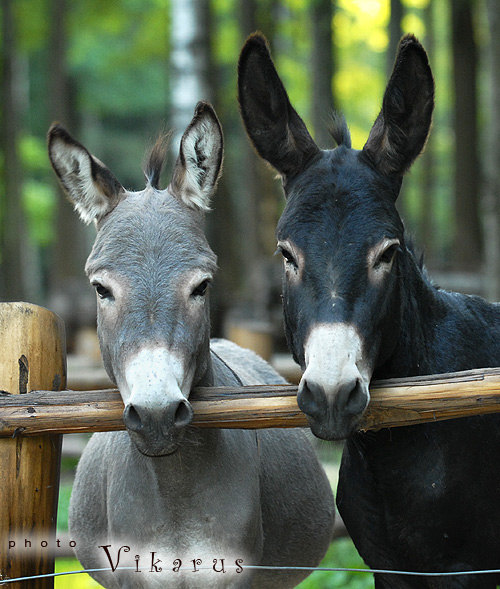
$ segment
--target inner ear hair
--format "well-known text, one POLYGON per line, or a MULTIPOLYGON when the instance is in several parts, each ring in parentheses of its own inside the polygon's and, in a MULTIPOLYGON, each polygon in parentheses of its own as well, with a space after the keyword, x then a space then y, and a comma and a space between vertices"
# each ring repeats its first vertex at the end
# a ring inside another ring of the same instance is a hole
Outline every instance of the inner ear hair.
POLYGON ((401 41, 391 77, 385 91, 382 109, 375 122, 363 150, 375 166, 385 175, 403 175, 423 149, 430 129, 434 104, 434 82, 427 55, 423 47, 413 35, 406 35, 401 41))
POLYGON ((123 197, 125 190, 111 172, 81 144, 72 138, 68 132, 59 124, 53 124, 48 133, 48 142, 49 158, 65 192, 79 214, 83 222, 90 224, 93 220, 97 222, 112 210, 123 197))
POLYGON ((201 102, 196 105, 194 116, 183 135, 181 141, 178 159, 175 166, 171 183, 169 187, 171 193, 191 208, 206 211, 210 209, 210 198, 215 191, 222 167, 223 149, 223 136, 221 126, 214 110, 208 103, 201 102))

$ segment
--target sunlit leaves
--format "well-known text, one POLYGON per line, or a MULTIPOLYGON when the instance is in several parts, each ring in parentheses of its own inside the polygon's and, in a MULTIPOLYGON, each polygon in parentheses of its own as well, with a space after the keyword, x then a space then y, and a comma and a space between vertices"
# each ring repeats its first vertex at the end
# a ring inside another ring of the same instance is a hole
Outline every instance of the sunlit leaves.
POLYGON ((385 51, 388 41, 386 28, 389 20, 389 4, 387 0, 338 0, 338 8, 335 17, 335 37, 337 46, 341 49, 351 47, 360 44, 367 46, 371 51, 385 51))
POLYGON ((425 34, 425 25, 423 21, 417 14, 413 13, 409 13, 403 17, 402 23, 402 27, 404 31, 410 31, 418 37, 416 38, 423 38, 425 34))

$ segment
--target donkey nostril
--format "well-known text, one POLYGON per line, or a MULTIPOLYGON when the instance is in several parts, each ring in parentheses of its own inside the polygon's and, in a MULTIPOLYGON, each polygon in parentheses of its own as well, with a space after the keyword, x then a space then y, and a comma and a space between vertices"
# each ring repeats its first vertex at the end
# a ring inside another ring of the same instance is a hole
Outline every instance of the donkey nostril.
POLYGON ((354 387, 350 391, 347 398, 347 401, 345 406, 348 412, 352 414, 356 414, 360 413, 365 409, 367 400, 367 396, 361 379, 357 379, 354 387))
POLYGON ((139 413, 133 405, 129 404, 124 408, 123 419, 127 429, 137 432, 143 429, 143 424, 139 413))
POLYGON ((303 381, 297 399, 299 407, 304 413, 312 417, 318 417, 326 412, 327 407, 326 402, 326 396, 322 387, 313 382, 303 381))
POLYGON ((186 426, 192 421, 193 415, 193 411, 191 406, 187 400, 181 400, 176 410, 174 417, 174 425, 179 428, 186 426))

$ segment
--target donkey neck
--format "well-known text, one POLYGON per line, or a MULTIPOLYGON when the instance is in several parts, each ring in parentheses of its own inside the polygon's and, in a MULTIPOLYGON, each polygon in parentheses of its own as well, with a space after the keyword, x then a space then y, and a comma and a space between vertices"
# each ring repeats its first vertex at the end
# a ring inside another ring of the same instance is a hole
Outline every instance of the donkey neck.
POLYGON ((203 363, 204 371, 196 381, 194 386, 202 387, 225 386, 239 386, 242 384, 240 379, 236 372, 216 353, 210 348, 209 348, 203 363))
POLYGON ((500 305, 490 304, 479 297, 442 290, 432 285, 422 269, 417 262, 412 252, 408 252, 403 257, 399 280, 400 296, 400 326, 398 339, 394 351, 388 361, 375 369, 374 378, 389 378, 451 372, 470 369, 496 366, 500 352, 500 305))
POLYGON ((392 378, 428 374, 438 372, 440 363, 436 357, 441 342, 440 326, 447 311, 446 303, 439 294, 438 290, 429 282, 422 269, 417 262, 412 251, 406 250, 399 262, 399 308, 393 310, 399 314, 399 331, 393 353, 383 365, 375 367, 374 378, 392 378))

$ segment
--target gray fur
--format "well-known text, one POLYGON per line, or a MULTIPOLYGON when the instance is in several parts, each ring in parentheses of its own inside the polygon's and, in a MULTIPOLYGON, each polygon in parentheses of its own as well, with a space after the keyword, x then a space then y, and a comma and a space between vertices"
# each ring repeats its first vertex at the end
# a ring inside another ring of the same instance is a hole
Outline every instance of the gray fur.
MULTIPOLYGON (((216 260, 203 234, 201 206, 185 202, 191 196, 170 191, 158 191, 150 183, 142 193, 123 192, 109 213, 97 219, 98 234, 85 270, 103 298, 98 298, 98 330, 105 367, 120 389, 126 407, 124 417, 127 431, 94 434, 82 456, 77 471, 69 513, 71 538, 77 542, 76 553, 85 568, 107 567, 110 563, 102 546, 108 546, 114 565, 121 545, 131 549, 121 551, 120 566, 137 566, 141 570, 92 573, 95 579, 108 588, 155 587, 293 587, 308 573, 255 572, 244 569, 242 573, 191 572, 193 559, 202 559, 202 566, 234 565, 235 559, 243 559, 243 564, 316 566, 327 549, 333 529, 334 505, 329 482, 302 430, 248 430, 200 429, 189 426, 192 414, 188 396, 193 386, 280 383, 285 381, 258 356, 225 340, 215 340, 210 350, 207 282, 215 274, 216 260), (163 572, 150 572, 152 561, 159 559, 163 572), (182 559, 182 572, 173 572, 174 560, 182 559)), ((211 169, 190 176, 189 189, 208 199, 219 177, 220 156, 190 157, 189 149, 222 149, 222 138, 215 114, 208 105, 201 105, 183 138, 184 155, 192 168, 194 161, 210 162, 211 169), (212 136, 203 142, 193 141, 201 129, 212 136), (200 182, 200 191, 193 187, 193 182, 200 182)), ((56 167, 64 156, 64 136, 59 129, 51 159, 64 184, 64 171, 56 167)), ((180 157, 175 174, 181 179, 190 174, 180 157)), ((77 142, 67 140, 72 153, 79 148, 77 142)), ((75 184, 89 185, 89 177, 75 184)))

